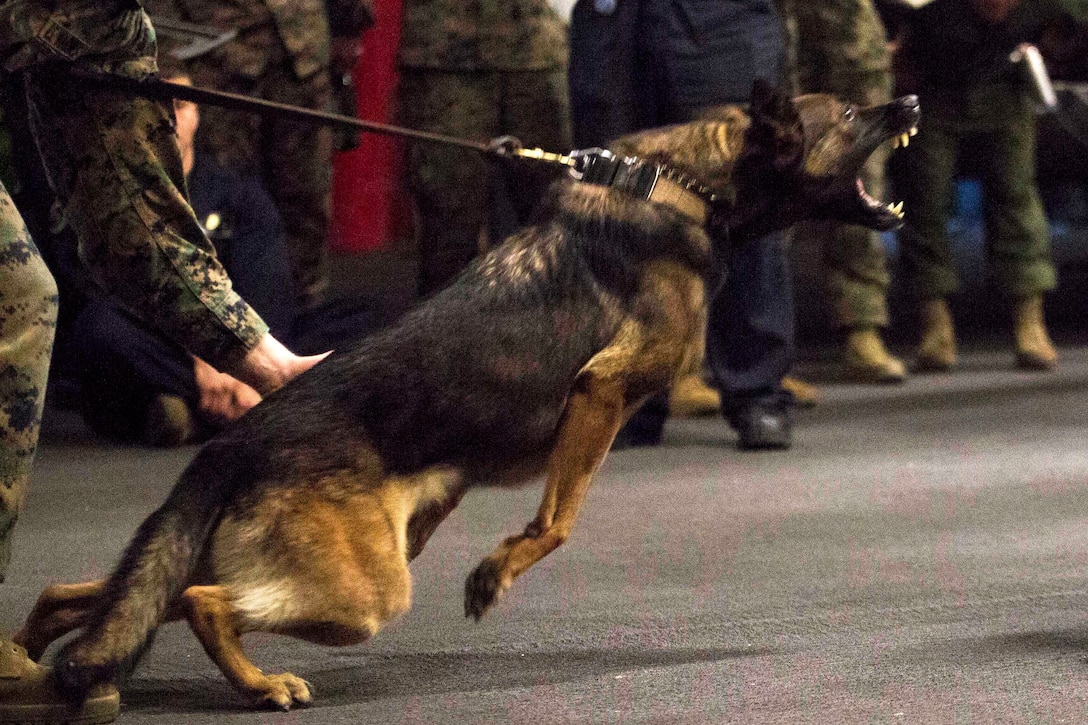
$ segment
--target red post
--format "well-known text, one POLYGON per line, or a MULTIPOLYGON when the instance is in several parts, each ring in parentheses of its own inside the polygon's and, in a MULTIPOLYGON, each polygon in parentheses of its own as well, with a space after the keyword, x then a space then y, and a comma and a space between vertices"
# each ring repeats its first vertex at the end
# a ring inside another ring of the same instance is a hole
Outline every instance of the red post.
MULTIPOLYGON (((363 252, 384 247, 407 230, 405 203, 401 189, 401 163, 404 142, 394 137, 363 132, 360 146, 354 150, 337 154, 334 160, 332 201, 333 209, 330 248, 335 252, 346 253, 363 252)), ((363 37, 363 51, 355 73, 359 114, 361 119, 387 123, 393 122, 395 95, 397 83, 396 55, 400 36, 401 0, 376 0, 376 23, 363 37)))

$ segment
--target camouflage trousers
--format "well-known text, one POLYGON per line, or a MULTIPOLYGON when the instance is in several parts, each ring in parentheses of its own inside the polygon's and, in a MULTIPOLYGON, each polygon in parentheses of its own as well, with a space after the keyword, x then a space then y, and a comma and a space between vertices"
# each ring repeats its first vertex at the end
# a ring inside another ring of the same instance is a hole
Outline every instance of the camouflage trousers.
MULTIPOLYGON (((20 68, 21 101, 56 202, 57 224, 68 223, 79 238, 79 253, 94 278, 119 301, 185 347, 220 369, 232 369, 267 332, 267 326, 236 293, 187 201, 171 111, 161 103, 101 90, 91 92, 66 76, 65 63, 78 63, 88 68, 140 76, 155 71, 155 39, 146 15, 133 0, 6 0, 0 4, 0 56, 6 57, 8 70, 20 68)), ((0 456, 0 549, 6 562, 11 530, 26 492, 26 481, 36 444, 56 312, 56 288, 6 190, 0 197, 0 294, 4 309, 0 334, 1 366, 0 404, 3 441, 0 456)))
MULTIPOLYGON (((302 309, 313 307, 324 298, 328 285, 328 237, 331 220, 331 174, 335 136, 330 128, 293 120, 203 106, 196 144, 215 155, 223 166, 261 175, 283 221, 288 250, 295 299, 302 309)), ((328 70, 322 70, 306 79, 299 80, 282 48, 272 58, 261 75, 255 78, 231 72, 215 64, 213 57, 196 59, 187 66, 195 84, 317 110, 328 110, 332 101, 328 70)))
MULTIPOLYGON (((809 222, 796 225, 790 233, 795 254, 802 258, 819 257, 823 283, 834 324, 841 328, 886 327, 889 323, 887 292, 890 282, 886 251, 880 234, 861 227, 825 222, 809 222)), ((878 199, 884 198, 886 149, 878 149, 863 167, 860 176, 868 193, 878 199)))
MULTIPOLYGON (((527 163, 511 162, 509 166, 500 166, 476 152, 439 144, 417 143, 409 151, 407 181, 416 209, 420 256, 420 292, 425 295, 444 287, 489 243, 493 243, 525 221, 555 173, 552 169, 527 163), (508 200, 507 219, 501 217, 503 202, 508 200)), ((570 150, 570 117, 565 68, 539 71, 488 71, 466 72, 402 68, 398 100, 400 121, 408 127, 482 142, 503 134, 515 135, 526 146, 564 152, 570 150)))
POLYGON ((0 184, 0 307, 4 311, 0 333, 0 476, 0 582, 3 580, 11 554, 10 542, 11 532, 26 495, 29 475, 37 444, 57 315, 57 287, 6 189, 0 184))
MULTIPOLYGON (((877 105, 890 101, 892 80, 886 34, 881 20, 871 0, 778 0, 785 25, 794 91, 798 93, 830 93, 858 105, 877 105)), ((793 232, 794 243, 802 248, 795 253, 803 257, 818 255, 821 259, 825 287, 835 323, 842 327, 882 327, 888 325, 887 292, 890 281, 885 249, 878 233, 855 226, 819 223, 799 225, 793 232)), ((881 148, 865 165, 862 175, 867 191, 876 198, 882 198, 887 152, 881 148)))
POLYGON ((968 139, 974 144, 972 157, 982 184, 986 248, 990 274, 996 287, 1011 297, 1032 296, 1056 287, 1056 271, 1051 259, 1049 227, 1035 180, 1035 120, 1029 98, 1019 88, 1003 84, 989 84, 956 94, 921 94, 923 110, 918 134, 907 149, 896 154, 896 188, 905 205, 906 225, 899 234, 902 269, 910 288, 922 299, 942 298, 959 289, 959 279, 947 229, 952 210, 953 188, 958 153, 968 139))

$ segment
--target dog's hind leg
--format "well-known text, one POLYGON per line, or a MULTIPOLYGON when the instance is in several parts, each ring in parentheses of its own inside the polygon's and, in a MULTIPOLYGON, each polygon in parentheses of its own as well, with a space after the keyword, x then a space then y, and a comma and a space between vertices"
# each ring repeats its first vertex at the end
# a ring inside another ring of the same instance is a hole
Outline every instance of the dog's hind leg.
POLYGON ((92 582, 50 585, 44 589, 22 627, 13 637, 13 641, 26 649, 29 657, 35 661, 39 660, 50 644, 70 632, 83 626, 99 601, 105 582, 101 580, 92 582))
POLYGON ((623 421, 625 404, 623 385, 617 376, 595 374, 591 363, 580 376, 566 406, 556 442, 548 463, 546 489, 536 517, 521 534, 507 539, 475 569, 466 582, 465 612, 478 620, 521 573, 562 544, 568 537, 596 470, 604 459, 623 421))
POLYGON ((182 598, 186 619, 206 652, 234 686, 259 704, 287 711, 294 704, 307 704, 312 700, 309 688, 305 681, 289 673, 266 675, 249 660, 242 649, 237 618, 227 589, 220 586, 193 586, 183 591, 182 598))
POLYGON ((296 495, 286 504, 282 498, 268 498, 249 508, 241 519, 228 516, 221 521, 212 543, 216 586, 192 586, 182 594, 189 623, 207 653, 233 685, 258 704, 284 709, 312 700, 308 683, 292 674, 265 675, 245 656, 240 635, 250 632, 276 633, 330 646, 357 644, 374 635, 383 623, 407 611, 411 600, 411 581, 407 563, 406 525, 417 498, 410 482, 387 483, 372 492, 327 498, 328 490, 343 490, 328 481, 317 491, 296 490, 296 495))

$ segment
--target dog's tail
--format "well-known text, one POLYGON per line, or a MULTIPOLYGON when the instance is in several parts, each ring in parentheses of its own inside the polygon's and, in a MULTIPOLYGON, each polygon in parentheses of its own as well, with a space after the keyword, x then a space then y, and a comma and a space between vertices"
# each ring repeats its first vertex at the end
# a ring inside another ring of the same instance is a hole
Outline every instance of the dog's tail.
POLYGON ((74 698, 81 698, 95 684, 119 681, 133 669, 152 641, 154 633, 185 586, 243 473, 237 461, 238 451, 226 452, 213 440, 203 449, 185 471, 163 505, 142 523, 106 584, 97 607, 81 635, 61 649, 56 660, 55 675, 60 689, 74 698))

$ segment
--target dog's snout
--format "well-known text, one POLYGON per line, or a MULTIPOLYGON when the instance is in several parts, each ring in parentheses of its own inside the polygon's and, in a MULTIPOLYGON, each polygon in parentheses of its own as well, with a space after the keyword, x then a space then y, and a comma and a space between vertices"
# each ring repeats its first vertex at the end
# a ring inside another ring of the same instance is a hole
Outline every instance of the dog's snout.
POLYGON ((920 105, 917 95, 908 95, 897 98, 885 106, 884 121, 890 132, 896 134, 914 129, 918 124, 920 117, 920 105))
POLYGON ((914 119, 917 119, 920 115, 920 106, 918 97, 912 94, 898 98, 896 102, 900 109, 914 119))

